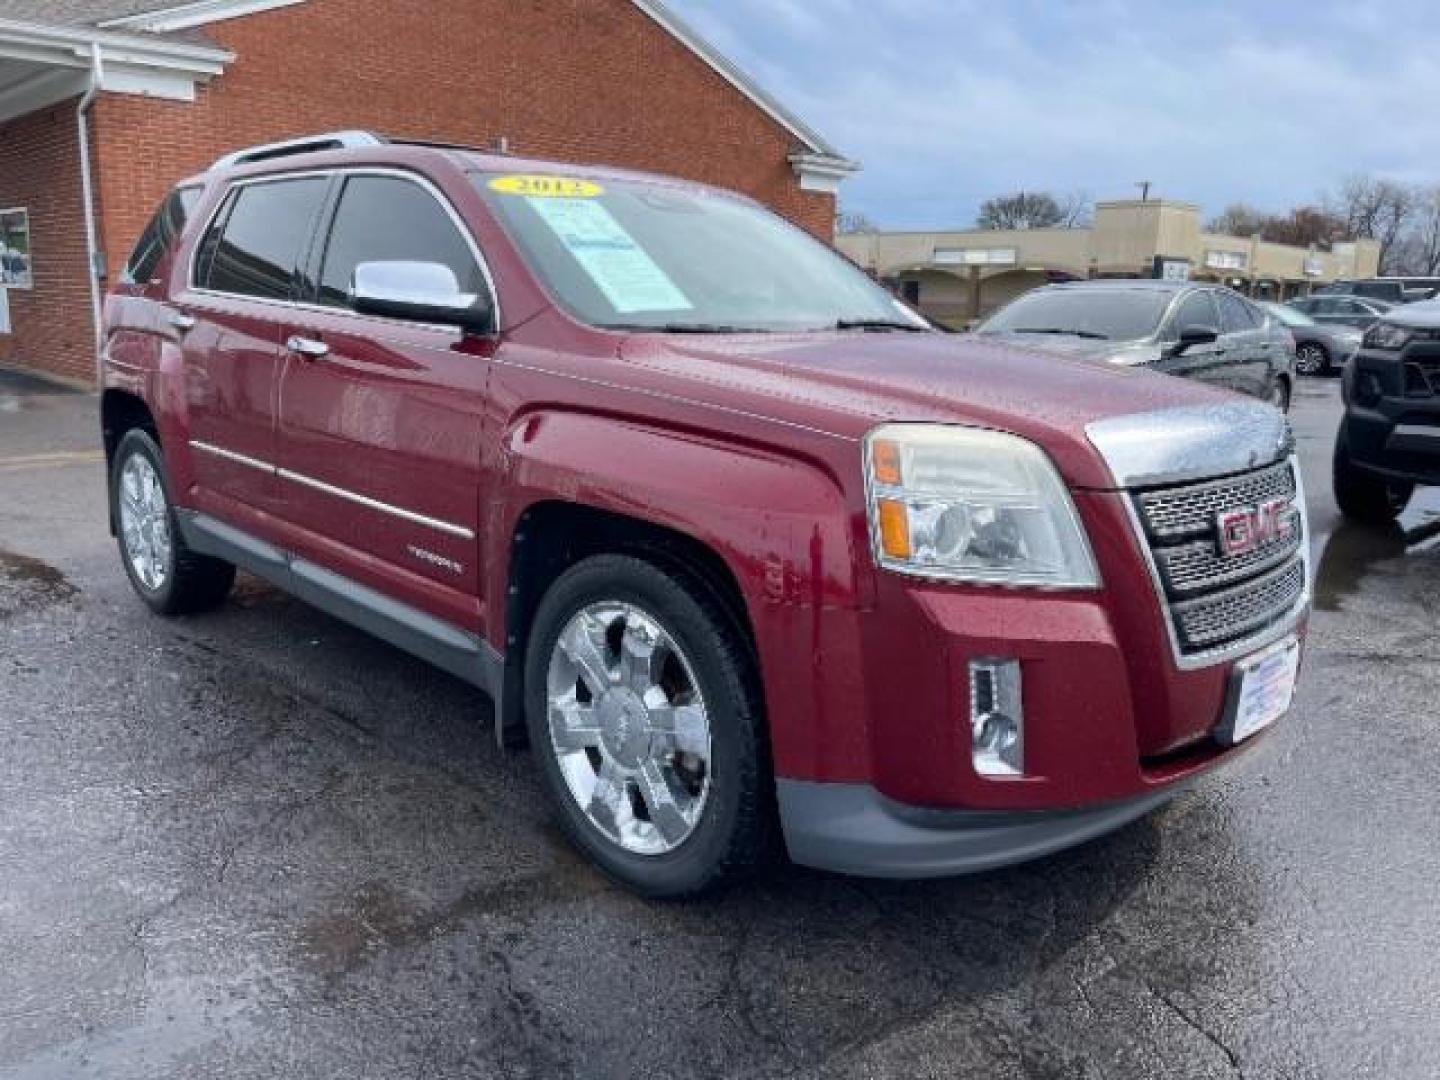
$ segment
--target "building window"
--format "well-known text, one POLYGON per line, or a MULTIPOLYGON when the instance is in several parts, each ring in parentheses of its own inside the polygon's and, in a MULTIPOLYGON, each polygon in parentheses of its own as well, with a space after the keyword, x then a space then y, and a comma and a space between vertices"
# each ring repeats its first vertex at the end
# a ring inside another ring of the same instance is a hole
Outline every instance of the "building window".
POLYGON ((22 209, 0 210, 0 286, 23 289, 33 288, 29 218, 28 210, 22 209))

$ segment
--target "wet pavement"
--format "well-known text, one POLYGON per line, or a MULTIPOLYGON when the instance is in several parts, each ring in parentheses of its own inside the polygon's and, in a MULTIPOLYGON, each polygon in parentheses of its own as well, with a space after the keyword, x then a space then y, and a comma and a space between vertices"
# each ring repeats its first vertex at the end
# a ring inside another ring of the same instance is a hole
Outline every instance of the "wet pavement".
POLYGON ((571 853, 548 822, 528 761, 493 748, 488 703, 460 684, 251 580, 218 614, 168 622, 151 617, 131 595, 105 530, 92 397, 45 394, 0 375, 0 1078, 740 1077, 1153 1078, 1432 1078, 1440 1074, 1440 862, 1439 543, 1440 493, 1427 491, 1399 531, 1375 534, 1340 524, 1329 494, 1328 459, 1338 411, 1334 383, 1307 383, 1295 409, 1322 567, 1311 643, 1295 714, 1242 762, 1152 818, 1082 849, 1008 872, 928 884, 873 883, 786 869, 718 899, 682 905, 643 904, 603 882, 571 853))

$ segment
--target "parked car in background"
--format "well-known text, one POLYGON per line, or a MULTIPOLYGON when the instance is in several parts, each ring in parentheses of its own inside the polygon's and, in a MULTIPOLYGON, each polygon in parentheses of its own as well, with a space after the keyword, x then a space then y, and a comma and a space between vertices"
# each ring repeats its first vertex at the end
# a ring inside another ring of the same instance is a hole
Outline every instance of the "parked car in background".
POLYGON ((1342 392, 1345 408, 1335 448, 1333 486, 1339 508, 1350 518, 1374 524, 1388 524, 1406 508, 1416 485, 1440 485, 1440 301, 1428 301, 1394 309, 1367 330, 1360 350, 1342 374, 1342 392))
POLYGON ((1273 302, 1263 302, 1258 305, 1289 332, 1295 343, 1296 372, 1303 375, 1325 375, 1342 366, 1359 348, 1363 334, 1361 330, 1347 325, 1324 325, 1293 307, 1273 302))
POLYGON ((1047 351, 1082 356, 1120 366, 1143 366, 1163 373, 1190 378, 1266 400, 1282 409, 1289 409, 1295 378, 1293 344, 1289 334, 1254 304, 1231 289, 1209 285, 1130 279, 1053 284, 1024 294, 986 320, 975 332, 1047 351))
POLYGON ((1385 277, 1359 280, 1342 279, 1318 289, 1315 295, 1349 295, 1396 304, 1417 302, 1432 298, 1440 288, 1440 278, 1430 277, 1385 277))
MULTIPOLYGON (((241 152, 178 186, 106 304, 101 417, 120 560, 139 598, 158 614, 193 613, 223 604, 240 566, 489 692, 504 741, 528 737, 542 785, 567 836, 610 875, 649 897, 712 889, 766 863, 781 839, 797 863, 860 874, 915 878, 989 869, 1074 845, 1137 819, 1240 753, 1290 708, 1314 576, 1293 434, 1273 408, 1190 383, 934 332, 829 247, 745 197, 680 180, 345 134, 241 152)), ((1151 296, 1146 310, 1162 321, 1178 299, 1177 343, 1216 347, 1222 304, 1255 337, 1259 315, 1204 290, 1151 296)))
POLYGON ((1397 305, 1378 300, 1346 295, 1316 294, 1286 302, 1288 306, 1325 325, 1342 325, 1364 330, 1397 305))

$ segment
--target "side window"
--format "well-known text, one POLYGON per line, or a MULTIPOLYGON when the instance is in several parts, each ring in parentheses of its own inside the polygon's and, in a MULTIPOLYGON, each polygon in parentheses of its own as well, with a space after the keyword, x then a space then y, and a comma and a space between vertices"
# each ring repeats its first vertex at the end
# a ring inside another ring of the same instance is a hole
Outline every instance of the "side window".
POLYGON ((320 277, 319 302, 330 307, 347 308, 354 271, 360 263, 380 261, 419 261, 444 264, 453 272, 462 292, 481 295, 489 291, 483 273, 464 235, 436 197, 419 184, 399 177, 360 175, 347 180, 333 222, 320 277))
POLYGON ((1199 291, 1190 294, 1183 300, 1172 322, 1172 338, 1177 338, 1182 331, 1189 327, 1202 327, 1218 330, 1222 324, 1210 291, 1199 291))
POLYGON ((165 256, 183 232, 201 196, 201 188, 185 188, 174 191, 160 207, 139 240, 125 269, 122 280, 124 284, 149 284, 165 256))
POLYGON ((1220 328, 1222 333, 1241 333, 1250 331, 1256 328, 1258 322, 1252 318, 1248 305, 1239 297, 1229 292, 1222 292, 1217 295, 1221 316, 1220 328))
POLYGON ((317 177, 250 184, 240 188, 232 195, 232 202, 208 235, 197 268, 197 284, 213 291, 265 299, 291 299, 299 262, 328 188, 328 179, 317 177))
POLYGON ((1322 298, 1314 301, 1309 310, 1311 314, 1330 315, 1338 313, 1340 301, 1332 298, 1322 298))

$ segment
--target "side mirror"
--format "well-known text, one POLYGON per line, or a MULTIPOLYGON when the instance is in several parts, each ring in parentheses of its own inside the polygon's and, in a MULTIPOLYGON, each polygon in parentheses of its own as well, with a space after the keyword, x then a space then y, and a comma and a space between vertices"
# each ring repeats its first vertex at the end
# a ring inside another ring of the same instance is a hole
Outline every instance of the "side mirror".
POLYGON ((444 264, 415 261, 376 261, 363 263, 356 267, 350 291, 350 300, 356 313, 411 321, 454 326, 480 334, 494 333, 494 310, 486 297, 462 292, 454 273, 444 264))
POLYGON ((1215 327, 1193 324, 1183 328, 1180 332, 1178 341, 1172 346, 1171 355, 1178 356, 1183 354, 1190 349, 1197 346, 1211 344, 1217 341, 1221 335, 1215 327))

